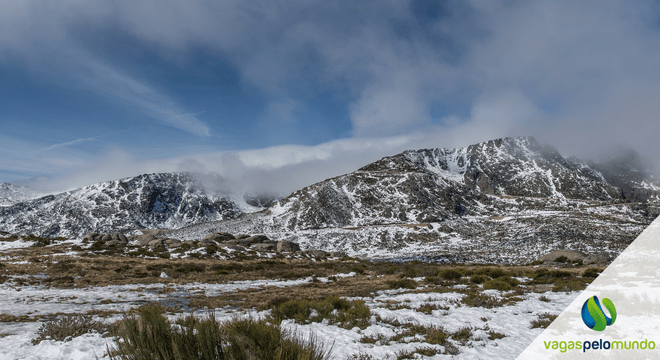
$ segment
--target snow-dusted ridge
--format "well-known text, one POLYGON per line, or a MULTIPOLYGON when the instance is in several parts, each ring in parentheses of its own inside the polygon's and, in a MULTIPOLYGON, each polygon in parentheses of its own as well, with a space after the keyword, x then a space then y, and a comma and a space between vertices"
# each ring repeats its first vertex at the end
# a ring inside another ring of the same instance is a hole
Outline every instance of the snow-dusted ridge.
POLYGON ((143 228, 175 228, 200 222, 227 219, 242 213, 243 209, 227 196, 205 191, 203 185, 190 173, 166 173, 164 174, 148 174, 90 185, 79 189, 17 203, 0 208, 0 230, 22 234, 33 233, 43 236, 80 236, 89 232, 121 232, 143 228))

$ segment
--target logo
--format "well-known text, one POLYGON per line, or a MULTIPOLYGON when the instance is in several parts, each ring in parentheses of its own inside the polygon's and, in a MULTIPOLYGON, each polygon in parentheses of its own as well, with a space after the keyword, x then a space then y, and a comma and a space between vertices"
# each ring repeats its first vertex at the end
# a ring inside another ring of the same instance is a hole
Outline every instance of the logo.
POLYGON ((608 326, 613 324, 616 320, 617 314, 616 309, 612 301, 607 298, 603 298, 602 303, 608 311, 611 317, 608 317, 604 312, 597 296, 592 296, 583 305, 581 313, 584 323, 590 328, 596 331, 603 331, 608 326))

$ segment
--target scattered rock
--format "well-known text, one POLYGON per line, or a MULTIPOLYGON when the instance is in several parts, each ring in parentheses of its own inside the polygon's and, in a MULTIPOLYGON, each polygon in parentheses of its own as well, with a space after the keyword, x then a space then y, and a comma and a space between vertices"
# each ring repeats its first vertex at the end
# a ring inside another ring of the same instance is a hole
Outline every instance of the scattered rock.
POLYGON ((252 247, 250 247, 254 250, 261 251, 274 251, 276 248, 276 244, 270 243, 259 243, 252 245, 252 247))
POLYGON ((555 262, 556 259, 565 256, 568 261, 585 260, 586 255, 578 251, 572 250, 556 250, 548 253, 540 257, 539 260, 546 262, 555 262))
POLYGON ((149 241, 147 245, 151 248, 154 248, 160 246, 164 246, 164 240, 162 239, 155 239, 150 241, 149 241))
POLYGON ((322 250, 308 250, 307 253, 315 258, 320 259, 326 258, 326 252, 322 250))
POLYGON ((221 242, 234 239, 235 238, 232 234, 225 232, 219 232, 217 233, 213 233, 205 236, 202 240, 209 240, 217 242, 221 242))
POLYGON ((215 241, 207 239, 203 239, 198 243, 198 247, 216 246, 218 245, 215 241))
POLYGON ((152 241, 157 239, 157 237, 153 235, 147 234, 149 235, 140 235, 135 237, 135 238, 140 244, 141 245, 147 245, 152 241))
POLYGON ((181 246, 182 242, 180 240, 176 239, 172 239, 168 238, 169 239, 165 239, 164 242, 168 247, 177 247, 181 246))
POLYGON ((300 248, 298 244, 290 241, 279 241, 276 246, 277 252, 289 252, 291 253, 300 251, 300 248))
POLYGON ((611 255, 605 252, 601 252, 596 254, 592 254, 588 256, 584 259, 584 263, 587 264, 607 264, 611 262, 611 255))
POLYGON ((103 235, 101 238, 101 240, 106 242, 112 240, 112 237, 110 235, 106 234, 107 235, 103 235))
POLYGON ((101 234, 95 233, 89 233, 85 235, 83 239, 85 242, 92 241, 94 241, 96 237, 100 235, 101 234))
POLYGON ((348 255, 344 252, 340 251, 333 251, 335 252, 331 252, 327 253, 328 257, 333 257, 342 258, 347 256, 348 255))

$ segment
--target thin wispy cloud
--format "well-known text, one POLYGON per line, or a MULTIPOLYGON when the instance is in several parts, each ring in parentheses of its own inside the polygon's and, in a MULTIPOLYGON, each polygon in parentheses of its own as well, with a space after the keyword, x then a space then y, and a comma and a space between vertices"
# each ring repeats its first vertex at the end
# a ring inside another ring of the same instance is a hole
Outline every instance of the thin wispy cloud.
POLYGON ((202 137, 210 136, 211 132, 209 128, 204 122, 196 117, 203 112, 191 113, 186 110, 169 96, 144 82, 137 80, 107 64, 87 56, 81 58, 80 67, 77 75, 80 81, 109 99, 137 109, 156 120, 173 127, 202 137))
POLYGON ((54 144, 40 150, 40 152, 47 152, 81 144, 88 142, 95 141, 99 139, 113 135, 119 134, 131 130, 129 129, 123 130, 109 133, 91 137, 83 138, 78 139, 62 143, 54 144))

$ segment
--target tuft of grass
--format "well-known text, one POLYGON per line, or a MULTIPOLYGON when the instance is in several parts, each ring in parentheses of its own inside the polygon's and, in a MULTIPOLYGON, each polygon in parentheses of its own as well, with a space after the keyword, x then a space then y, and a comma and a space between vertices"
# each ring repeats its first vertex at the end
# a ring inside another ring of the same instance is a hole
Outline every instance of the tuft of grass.
POLYGON ((169 360, 192 359, 209 360, 242 359, 287 360, 322 360, 329 359, 331 353, 312 335, 308 341, 301 340, 297 335, 283 330, 279 327, 268 323, 264 320, 244 319, 237 318, 222 324, 217 322, 212 312, 204 319, 198 319, 191 315, 178 322, 176 327, 163 316, 164 309, 156 304, 139 309, 139 318, 134 315, 123 319, 124 326, 116 342, 116 348, 111 351, 111 360, 169 360))
POLYGON ((461 303, 471 307, 482 307, 490 309, 490 308, 503 306, 505 302, 501 301, 494 297, 484 294, 475 292, 471 292, 461 299, 461 303))
POLYGON ((551 300, 547 297, 544 295, 543 295, 539 297, 539 300, 545 302, 550 302, 551 300))
POLYGON ((441 308, 439 305, 435 304, 426 303, 422 305, 415 309, 416 311, 421 312, 425 314, 431 315, 433 310, 437 310, 441 308))
POLYGON ((569 262, 569 259, 565 256, 561 256, 557 257, 554 261, 558 263, 565 263, 569 262))
POLYGON ((542 313, 537 316, 537 319, 531 321, 531 328, 546 328, 556 319, 558 315, 554 315, 547 313, 542 313))
POLYGON ((366 353, 358 352, 360 353, 350 355, 346 360, 377 360, 371 355, 366 353))
POLYGON ((37 336, 31 340, 32 344, 36 345, 45 340, 67 341, 87 333, 97 332, 104 335, 108 330, 108 326, 100 322, 94 321, 90 315, 64 315, 41 325, 37 332, 37 336))
POLYGON ((452 339, 453 339, 462 343, 465 343, 472 338, 472 327, 468 326, 466 326, 458 329, 458 330, 451 334, 452 339))
POLYGON ((490 340, 495 340, 504 338, 506 335, 502 333, 497 332, 493 330, 491 330, 487 332, 489 341, 490 340))

